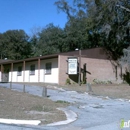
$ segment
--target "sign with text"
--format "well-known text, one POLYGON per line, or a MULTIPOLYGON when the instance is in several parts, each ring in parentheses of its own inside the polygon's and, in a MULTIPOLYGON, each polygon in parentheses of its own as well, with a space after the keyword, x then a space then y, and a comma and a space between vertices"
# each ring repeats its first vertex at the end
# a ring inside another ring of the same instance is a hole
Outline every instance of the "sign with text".
POLYGON ((68 74, 70 75, 77 74, 77 58, 73 57, 69 58, 68 59, 68 74))

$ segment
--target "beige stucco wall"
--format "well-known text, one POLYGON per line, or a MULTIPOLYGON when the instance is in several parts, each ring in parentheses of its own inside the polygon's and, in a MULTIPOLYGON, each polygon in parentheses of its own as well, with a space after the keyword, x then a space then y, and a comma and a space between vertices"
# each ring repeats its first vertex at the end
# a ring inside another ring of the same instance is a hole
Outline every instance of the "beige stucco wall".
POLYGON ((41 74, 40 82, 51 83, 58 83, 58 70, 59 72, 58 65, 58 58, 54 58, 56 59, 50 59, 41 61, 41 67, 40 76, 41 74), (52 63, 52 67, 51 74, 45 74, 45 64, 47 63, 52 63))
POLYGON ((56 59, 41 60, 40 68, 40 72, 38 72, 38 61, 26 62, 25 65, 26 66, 25 69, 25 76, 23 80, 23 72, 22 70, 22 75, 20 76, 17 75, 18 67, 19 66, 23 66, 23 63, 18 64, 14 64, 13 69, 13 73, 11 72, 9 72, 9 81, 16 82, 38 82, 53 83, 58 83, 58 58, 54 58, 56 59), (52 64, 51 74, 45 74, 45 64, 49 62, 49 63, 53 63, 52 64), (30 65, 35 65, 35 75, 30 75, 30 65), (40 74, 40 78, 38 81, 38 74, 40 74), (12 75, 12 79, 11 77, 12 75))

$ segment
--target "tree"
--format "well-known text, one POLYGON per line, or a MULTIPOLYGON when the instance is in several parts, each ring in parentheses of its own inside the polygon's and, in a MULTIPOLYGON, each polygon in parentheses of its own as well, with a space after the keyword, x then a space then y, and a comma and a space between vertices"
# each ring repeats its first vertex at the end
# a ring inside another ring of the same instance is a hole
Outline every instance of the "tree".
POLYGON ((63 30, 59 27, 52 25, 54 24, 50 24, 48 25, 39 32, 38 36, 38 40, 36 46, 36 51, 35 55, 44 55, 51 54, 55 53, 62 52, 66 51, 65 38, 66 36, 63 30))
MULTIPOLYGON (((74 19, 79 19, 78 23, 79 22, 81 22, 85 18, 84 23, 86 31, 87 40, 86 41, 87 47, 95 47, 99 46, 104 47, 108 50, 112 52, 113 55, 112 55, 114 59, 116 59, 120 57, 123 53, 122 52, 123 48, 127 48, 129 46, 130 42, 130 19, 129 21, 130 15, 129 11, 130 5, 130 0, 73 0, 74 4, 74 6, 70 6, 65 0, 60 0, 55 3, 59 9, 63 11, 67 14, 68 17, 68 21, 74 23, 74 19)), ((76 29, 76 25, 74 28, 76 29)))
POLYGON ((77 48, 82 49, 89 48, 89 44, 88 46, 87 41, 88 37, 86 27, 86 23, 85 19, 72 18, 74 19, 72 21, 72 19, 66 23, 65 29, 64 30, 66 34, 67 38, 66 36, 66 43, 68 47, 68 50, 71 51, 76 49, 77 48))
POLYGON ((125 72, 123 75, 124 80, 130 85, 130 45, 127 49, 123 49, 123 55, 119 60, 120 65, 124 67, 126 71, 125 72))
POLYGON ((86 28, 87 24, 86 23, 86 15, 81 9, 78 13, 76 8, 70 6, 67 2, 68 1, 62 0, 58 0, 60 1, 55 2, 55 5, 59 8, 57 9, 61 10, 67 14, 68 20, 64 29, 65 32, 67 37, 66 38, 66 43, 68 47, 68 49, 69 51, 74 50, 77 48, 82 49, 90 48, 91 45, 87 42, 88 36, 88 30, 86 28))
MULTIPOLYGON (((39 49, 37 49, 37 45, 39 40, 39 34, 41 33, 42 29, 41 27, 34 27, 31 29, 31 33, 32 33, 30 37, 29 41, 32 47, 32 55, 35 56, 40 56, 38 55, 42 52, 39 53, 39 49)), ((41 51, 41 48, 40 49, 41 51)))
POLYGON ((130 45, 127 49, 123 49, 123 55, 119 60, 119 61, 122 66, 125 65, 126 66, 128 71, 130 72, 130 45))
POLYGON ((89 16, 93 22, 94 31, 95 29, 101 36, 101 34, 105 36, 103 46, 108 50, 112 52, 113 56, 114 59, 118 59, 123 53, 122 50, 130 45, 130 33, 129 35, 130 29, 130 19, 129 21, 130 14, 126 9, 128 9, 130 6, 130 1, 128 0, 104 0, 106 1, 98 0, 94 0, 90 7, 88 8, 89 12, 92 12, 92 8, 94 11, 94 13, 90 13, 92 14, 89 16), (119 8, 120 6, 125 8, 125 9, 119 8))
POLYGON ((2 50, 5 50, 3 51, 5 52, 1 51, 1 55, 2 53, 4 57, 11 59, 22 59, 30 57, 31 51, 31 47, 28 41, 29 38, 27 34, 22 30, 9 30, 4 33, 0 35, 2 36, 1 37, 0 42, 2 50))

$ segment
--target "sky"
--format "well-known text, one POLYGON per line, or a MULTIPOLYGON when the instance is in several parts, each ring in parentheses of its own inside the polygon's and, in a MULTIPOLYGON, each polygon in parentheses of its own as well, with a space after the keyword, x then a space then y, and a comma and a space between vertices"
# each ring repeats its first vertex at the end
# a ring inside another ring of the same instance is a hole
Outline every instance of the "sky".
POLYGON ((67 23, 67 18, 66 14, 61 11, 59 14, 57 8, 54 4, 55 1, 58 1, 56 0, 0 0, 0 33, 6 32, 8 30, 22 29, 28 34, 30 34, 32 29, 35 28, 42 28, 46 26, 47 24, 52 23, 57 26, 64 28, 66 21, 67 23))

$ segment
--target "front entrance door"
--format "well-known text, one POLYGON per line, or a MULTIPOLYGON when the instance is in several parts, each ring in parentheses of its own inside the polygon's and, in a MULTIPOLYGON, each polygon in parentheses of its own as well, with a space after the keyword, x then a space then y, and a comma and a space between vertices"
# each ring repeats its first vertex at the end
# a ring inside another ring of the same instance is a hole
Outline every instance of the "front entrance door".
POLYGON ((9 80, 9 73, 3 73, 2 76, 2 82, 8 82, 9 80))
POLYGON ((8 68, 3 70, 5 71, 2 73, 2 82, 8 82, 9 80, 9 69, 8 68))

